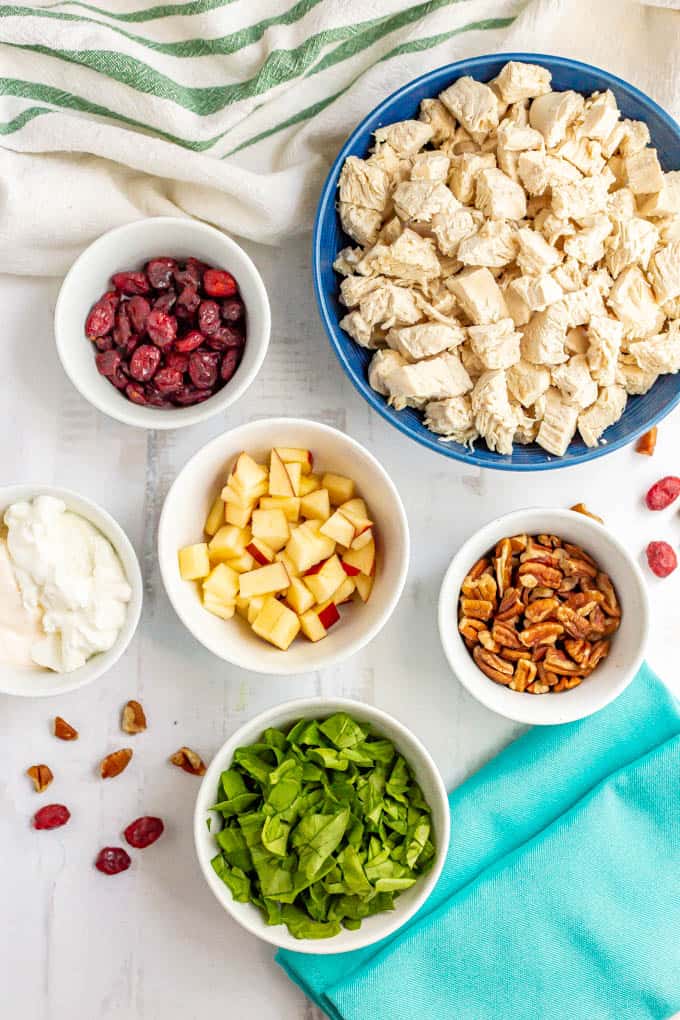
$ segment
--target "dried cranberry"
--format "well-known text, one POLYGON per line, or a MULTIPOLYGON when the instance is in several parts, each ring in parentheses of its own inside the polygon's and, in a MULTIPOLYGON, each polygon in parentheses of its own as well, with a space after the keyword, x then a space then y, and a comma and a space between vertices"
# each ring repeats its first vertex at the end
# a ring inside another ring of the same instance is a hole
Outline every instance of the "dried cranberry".
POLYGON ((170 312, 173 308, 177 299, 177 296, 174 290, 170 289, 156 299, 153 306, 154 308, 164 312, 170 312))
POLYGON ((121 361, 121 356, 119 352, 115 350, 109 350, 97 354, 95 360, 97 369, 100 374, 106 377, 110 377, 114 375, 120 367, 121 361))
POLYGON ((172 401, 157 390, 154 383, 146 385, 145 392, 148 406, 165 409, 173 407, 172 401))
POLYGON ((103 336, 105 337, 100 337, 94 340, 94 344, 98 351, 103 352, 112 350, 114 346, 114 342, 112 336, 103 336))
POLYGON ((150 289, 149 280, 144 272, 120 272, 112 276, 112 281, 116 289, 127 295, 142 295, 148 293, 150 289))
POLYGON ((243 335, 238 330, 228 326, 224 326, 215 331, 212 335, 206 338, 206 344, 210 349, 223 351, 229 348, 239 348, 243 346, 245 342, 243 335))
POLYGON ((147 317, 150 311, 150 304, 144 297, 138 296, 134 296, 129 301, 127 307, 128 315, 131 325, 135 332, 140 333, 144 331, 146 323, 147 317))
POLYGON ((144 406, 148 404, 148 400, 144 388, 137 383, 126 383, 125 390, 126 395, 131 402, 144 406))
POLYGON ((659 578, 664 578, 670 575, 677 567, 677 557, 675 552, 669 544, 663 541, 658 541, 649 543, 646 551, 648 564, 652 572, 659 578))
POLYGON ((115 373, 109 377, 109 381, 119 390, 125 390, 129 381, 127 376, 125 373, 125 369, 122 364, 115 373))
POLYGON ((124 344, 119 346, 119 350, 123 359, 128 361, 142 340, 139 334, 132 334, 124 344))
POLYGON ((680 478, 673 476, 666 476, 654 484, 649 490, 646 495, 646 504, 649 509, 654 511, 663 510, 673 503, 680 493, 680 478))
POLYGON ((224 298, 232 297, 238 293, 238 286, 233 276, 229 273, 223 270, 215 269, 206 269, 203 278, 203 288, 208 296, 224 298))
POLYGON ((147 317, 146 328, 149 338, 161 348, 174 342, 177 332, 177 321, 175 317, 167 313, 154 308, 147 317))
POLYGON ((222 304, 222 317, 225 322, 231 323, 236 322, 243 316, 244 310, 243 303, 238 299, 227 299, 222 304))
POLYGON ((117 310, 115 318, 115 326, 113 332, 113 339, 118 346, 124 346, 132 334, 132 327, 128 313, 127 303, 121 303, 117 310))
POLYGON ((189 332, 183 337, 176 341, 174 347, 177 352, 182 353, 188 353, 195 350, 204 343, 205 338, 201 332, 194 330, 189 332))
POLYGON ((223 382, 228 382, 234 374, 241 360, 241 349, 231 348, 224 353, 221 363, 220 375, 223 382))
POLYGON ((130 360, 129 370, 132 377, 137 380, 143 382, 149 381, 154 375, 161 361, 161 353, 158 347, 150 344, 143 344, 136 349, 130 360))
POLYGON ((173 397, 174 402, 182 406, 190 406, 201 402, 207 399, 213 395, 213 391, 209 389, 198 389, 192 386, 183 386, 173 397))
POLYGON ((183 375, 188 369, 188 354, 175 351, 170 351, 164 355, 164 367, 178 371, 183 375))
POLYGON ((176 314, 181 318, 187 319, 192 316, 199 306, 201 300, 195 287, 191 285, 186 285, 178 296, 177 301, 176 314))
POLYGON ((191 380, 197 389, 210 389, 215 385, 218 376, 219 358, 218 354, 202 350, 197 350, 192 352, 189 358, 189 366, 188 370, 191 380))
POLYGON ((105 847, 99 853, 95 862, 95 867, 100 871, 108 875, 115 875, 126 870, 130 867, 131 861, 130 857, 126 851, 122 848, 116 847, 105 847))
POLYGON ((113 328, 114 322, 115 305, 105 294, 92 308, 87 318, 86 322, 85 331, 88 338, 93 339, 103 336, 113 328))
POLYGON ((162 834, 164 830, 164 826, 163 822, 160 818, 149 816, 137 818, 124 831, 126 841, 133 847, 137 849, 146 848, 155 842, 162 834))
POLYGON ((214 333, 220 326, 220 310, 218 304, 213 301, 202 301, 199 307, 198 314, 198 325, 201 332, 207 335, 214 333))
POLYGON ((176 369, 167 366, 157 371, 154 378, 154 385, 160 394, 170 394, 175 392, 181 388, 183 384, 183 373, 176 369))
POLYGON ((145 267, 146 272, 152 287, 159 290, 162 290, 170 287, 174 271, 177 266, 176 260, 168 257, 159 257, 149 261, 145 267))
POLYGON ((65 825, 71 817, 70 812, 64 805, 56 804, 51 804, 45 806, 35 813, 33 820, 33 828, 40 830, 51 830, 65 825))
POLYGON ((190 286, 195 289, 200 286, 203 269, 202 264, 193 259, 189 259, 184 267, 176 269, 173 275, 177 285, 183 287, 190 286))

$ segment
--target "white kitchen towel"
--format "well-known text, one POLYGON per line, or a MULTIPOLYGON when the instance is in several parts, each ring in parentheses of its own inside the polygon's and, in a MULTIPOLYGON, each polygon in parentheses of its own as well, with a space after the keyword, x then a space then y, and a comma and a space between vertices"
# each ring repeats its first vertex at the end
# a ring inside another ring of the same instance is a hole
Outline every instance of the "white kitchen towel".
POLYGON ((310 229, 321 183, 335 153, 354 125, 388 93, 427 70, 458 59, 488 52, 521 50, 564 54, 604 67, 635 83, 678 117, 680 105, 680 14, 629 0, 259 0, 195 0, 170 4, 151 0, 104 0, 100 3, 46 1, 40 5, 0 5, 0 271, 27 274, 62 274, 83 247, 108 228, 148 215, 175 214, 198 217, 233 234, 277 245, 293 234, 310 229))

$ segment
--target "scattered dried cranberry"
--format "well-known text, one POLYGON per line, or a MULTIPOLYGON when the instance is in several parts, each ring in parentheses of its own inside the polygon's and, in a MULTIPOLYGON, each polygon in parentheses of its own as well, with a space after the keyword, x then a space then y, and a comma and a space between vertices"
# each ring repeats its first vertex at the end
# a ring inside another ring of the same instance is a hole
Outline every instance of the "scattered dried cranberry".
POLYGON ((161 290, 169 288, 173 279, 174 270, 178 267, 175 259, 167 257, 159 257, 148 262, 145 268, 147 276, 151 285, 154 289, 161 290))
POLYGON ((148 300, 141 296, 133 296, 127 304, 128 317, 134 331, 140 333, 144 331, 149 313, 151 309, 148 300))
POLYGON ((120 272, 112 276, 112 281, 116 290, 128 295, 142 295, 148 293, 150 289, 149 282, 145 273, 141 272, 120 272))
POLYGON ((114 375, 120 367, 121 361, 121 356, 119 352, 115 350, 109 350, 97 354, 95 359, 97 368, 100 374, 106 377, 110 377, 114 375))
POLYGON ((177 334, 177 321, 175 317, 165 312, 154 308, 148 315, 146 325, 146 330, 150 339, 161 348, 173 343, 177 334))
POLYGON ((243 303, 238 299, 227 299, 222 304, 222 317, 225 322, 230 323, 236 322, 243 316, 244 310, 243 303))
POLYGON ((189 366, 188 370, 191 380, 197 389, 212 389, 217 381, 219 364, 219 356, 217 353, 201 350, 197 350, 192 352, 189 358, 189 366))
POLYGON ((668 543, 661 541, 649 543, 646 551, 648 564, 652 572, 659 578, 664 578, 670 575, 677 567, 677 557, 675 551, 668 543))
POLYGON ((161 352, 158 347, 150 344, 143 344, 136 349, 130 360, 129 366, 130 374, 136 380, 142 382, 148 382, 154 375, 159 366, 161 359, 161 352))
POLYGON ((232 348, 226 351, 222 359, 220 373, 221 379, 225 382, 229 381, 233 375, 240 362, 241 354, 241 349, 232 348))
POLYGON ((93 306, 86 321, 85 331, 88 338, 92 339, 106 335, 112 328, 114 323, 115 305, 106 295, 93 306))
POLYGON ((219 305, 214 301, 203 301, 200 305, 198 311, 198 326, 200 331, 205 335, 209 335, 215 332, 221 325, 219 305))
POLYGON ((55 804, 45 806, 35 813, 33 820, 33 828, 40 830, 51 830, 65 825, 71 817, 70 812, 64 805, 55 804))
POLYGON ((174 348, 176 352, 187 354, 201 346, 205 342, 205 338, 201 332, 193 329, 182 338, 176 341, 174 348))
POLYGON ((680 478, 673 476, 666 476, 654 484, 649 490, 646 495, 646 504, 649 509, 655 511, 662 510, 666 508, 674 502, 680 494, 680 478))
POLYGON ((133 847, 137 849, 146 848, 155 842, 162 834, 164 830, 164 825, 162 820, 156 817, 146 816, 137 819, 130 824, 124 831, 126 841, 133 847))
POLYGON ((223 270, 215 269, 207 269, 204 274, 203 279, 203 287, 205 291, 209 296, 214 297, 226 298, 235 296, 238 291, 238 286, 233 276, 229 273, 223 270))
POLYGON ((108 875, 115 875, 130 868, 131 861, 130 857, 126 851, 122 848, 116 847, 105 847, 99 853, 95 862, 95 867, 100 871, 108 875))

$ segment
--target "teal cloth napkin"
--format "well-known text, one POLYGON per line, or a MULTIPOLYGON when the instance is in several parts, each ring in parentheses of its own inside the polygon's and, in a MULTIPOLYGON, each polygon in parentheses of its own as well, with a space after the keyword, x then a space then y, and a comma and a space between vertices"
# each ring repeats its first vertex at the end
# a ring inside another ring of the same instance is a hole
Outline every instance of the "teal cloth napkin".
POLYGON ((450 848, 441 878, 427 903, 413 920, 392 937, 362 951, 321 957, 280 950, 276 959, 289 975, 334 1020, 573 1020, 664 1020, 680 1009, 680 705, 645 665, 629 688, 610 706, 588 719, 558 727, 535 727, 449 795, 452 823, 450 848))

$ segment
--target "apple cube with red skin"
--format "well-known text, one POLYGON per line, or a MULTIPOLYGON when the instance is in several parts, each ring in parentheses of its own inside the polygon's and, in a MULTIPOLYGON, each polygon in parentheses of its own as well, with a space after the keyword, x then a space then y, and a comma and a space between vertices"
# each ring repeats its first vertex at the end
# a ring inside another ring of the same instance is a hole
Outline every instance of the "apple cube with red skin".
POLYGON ((328 537, 320 533, 321 522, 309 520, 297 527, 292 533, 286 547, 286 552, 299 572, 303 573, 315 564, 333 555, 336 543, 328 537))
POLYGON ((337 605, 339 605, 350 600, 352 597, 356 589, 356 584, 353 578, 346 576, 344 580, 333 594, 332 601, 337 605))
POLYGON ((274 550, 265 543, 262 539, 254 537, 250 543, 246 546, 246 550, 259 565, 263 566, 274 562, 275 556, 274 550))
POLYGON ((366 603, 370 596, 374 583, 374 576, 367 576, 363 574, 359 574, 355 579, 356 589, 362 602, 366 603))
POLYGON ((285 448, 277 447, 276 452, 280 458, 287 466, 293 464, 299 464, 301 468, 302 474, 308 474, 312 471, 313 465, 313 456, 310 450, 295 448, 285 448))
POLYGON ((222 525, 215 534, 208 545, 208 550, 211 563, 223 562, 241 555, 245 552, 246 546, 251 540, 251 532, 249 527, 241 528, 234 525, 222 525))
POLYGON ((353 540, 350 547, 351 549, 356 550, 360 549, 374 540, 372 527, 370 527, 358 534, 353 540))
POLYGON ((324 523, 320 529, 321 533, 331 538, 340 545, 348 547, 352 544, 355 536, 355 531, 354 524, 339 511, 335 511, 324 523))
POLYGON ((311 609, 300 615, 299 619, 302 632, 310 641, 315 642, 325 638, 327 631, 314 609, 311 609))
POLYGON ((334 601, 330 600, 325 603, 317 607, 313 610, 317 615, 320 622, 324 627, 327 632, 332 626, 340 620, 340 614, 334 601))
POLYGON ((323 563, 318 572, 305 574, 305 583, 318 603, 323 603, 330 599, 346 578, 338 556, 334 555, 323 563))
POLYGON ((290 558, 284 550, 275 553, 275 560, 281 562, 285 567, 290 578, 298 577, 300 576, 300 572, 295 566, 290 558))
POLYGON ((276 497, 292 498, 297 496, 299 491, 299 482, 301 474, 301 468, 299 464, 286 465, 281 459, 276 450, 272 449, 271 453, 268 488, 269 496, 276 497))
POLYGON ((347 566, 357 568, 363 575, 370 576, 374 573, 375 565, 375 544, 372 538, 366 545, 359 549, 349 549, 343 555, 343 562, 346 570, 347 566))
POLYGON ((270 595, 265 598, 262 608, 251 624, 253 631, 265 640, 282 650, 286 651, 300 630, 301 625, 297 614, 283 603, 270 595))
POLYGON ((240 575, 239 582, 239 593, 242 598, 249 598, 258 595, 273 594, 287 589, 291 581, 282 563, 276 562, 240 575))
POLYGON ((290 538, 290 528, 287 520, 282 510, 255 510, 252 515, 252 532, 253 538, 262 539, 275 553, 283 548, 290 538))

